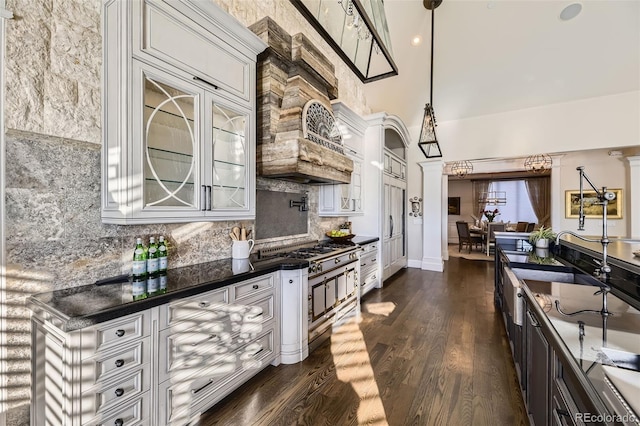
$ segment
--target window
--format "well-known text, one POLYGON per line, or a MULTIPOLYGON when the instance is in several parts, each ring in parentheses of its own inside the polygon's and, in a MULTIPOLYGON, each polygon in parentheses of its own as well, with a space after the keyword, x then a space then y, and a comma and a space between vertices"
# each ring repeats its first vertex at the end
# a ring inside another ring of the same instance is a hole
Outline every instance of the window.
POLYGON ((483 210, 493 210, 497 207, 501 214, 495 220, 506 222, 516 222, 520 221, 533 222, 538 222, 532 206, 524 180, 506 180, 504 181, 494 181, 490 183, 489 191, 502 191, 506 193, 506 205, 500 206, 491 205, 487 204, 483 210))

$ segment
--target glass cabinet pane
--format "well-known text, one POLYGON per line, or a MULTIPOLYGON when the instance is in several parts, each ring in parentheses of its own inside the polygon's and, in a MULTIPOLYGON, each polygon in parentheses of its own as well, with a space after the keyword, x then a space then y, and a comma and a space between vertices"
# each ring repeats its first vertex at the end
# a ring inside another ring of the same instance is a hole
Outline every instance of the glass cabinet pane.
POLYGON ((194 133, 194 120, 195 96, 144 75, 144 172, 143 194, 145 207, 159 206, 194 207, 196 202, 194 180, 196 169, 195 155, 196 149, 196 141, 194 133))
POLYGON ((212 110, 212 121, 213 125, 212 134, 212 153, 213 157, 212 168, 212 209, 246 207, 247 203, 245 194, 246 180, 246 159, 247 153, 245 136, 247 132, 247 114, 238 112, 214 103, 212 110))

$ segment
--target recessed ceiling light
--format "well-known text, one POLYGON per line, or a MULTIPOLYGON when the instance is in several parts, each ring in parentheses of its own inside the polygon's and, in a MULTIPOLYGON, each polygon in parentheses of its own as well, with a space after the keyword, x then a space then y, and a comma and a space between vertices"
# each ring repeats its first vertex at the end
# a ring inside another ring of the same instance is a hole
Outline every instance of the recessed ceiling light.
POLYGON ((561 12, 560 15, 560 19, 564 21, 566 21, 570 20, 574 18, 581 12, 582 6, 580 3, 572 3, 564 8, 561 12))
POLYGON ((419 35, 415 35, 417 36, 412 37, 411 41, 411 45, 413 46, 417 46, 421 44, 422 40, 422 37, 419 35))

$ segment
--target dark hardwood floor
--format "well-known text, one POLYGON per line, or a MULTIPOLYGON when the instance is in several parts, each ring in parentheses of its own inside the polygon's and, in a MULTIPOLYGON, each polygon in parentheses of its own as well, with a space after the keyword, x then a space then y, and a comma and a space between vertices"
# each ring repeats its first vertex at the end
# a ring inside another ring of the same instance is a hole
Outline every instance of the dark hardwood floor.
POLYGON ((201 416, 201 425, 528 425, 500 314, 493 305, 493 262, 451 258, 445 265, 444 274, 407 268, 386 282, 383 289, 375 289, 363 298, 361 321, 350 321, 335 331, 331 339, 317 349, 303 362, 293 365, 269 366, 250 381, 201 416))

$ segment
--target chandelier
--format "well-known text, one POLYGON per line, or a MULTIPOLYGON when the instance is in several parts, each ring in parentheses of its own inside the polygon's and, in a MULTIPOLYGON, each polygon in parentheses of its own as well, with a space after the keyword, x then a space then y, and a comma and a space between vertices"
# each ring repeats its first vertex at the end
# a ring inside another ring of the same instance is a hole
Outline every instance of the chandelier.
POLYGON ((483 196, 480 201, 484 201, 487 205, 498 206, 502 206, 506 205, 507 201, 506 196, 506 191, 490 191, 482 194, 483 196))
POLYGON ((473 172, 473 166, 471 162, 465 160, 463 161, 457 161, 452 163, 450 167, 450 174, 461 178, 473 172))
POLYGON ((437 139, 435 130, 436 124, 432 101, 433 93, 433 75, 434 53, 434 11, 442 2, 442 0, 423 0, 423 4, 426 9, 431 10, 431 47, 430 80, 430 94, 429 103, 425 104, 424 115, 418 145, 422 151, 426 158, 435 158, 442 157, 442 153, 437 139))
POLYGON ((525 159, 524 164, 526 170, 535 173, 543 173, 551 168, 552 164, 552 160, 549 155, 545 154, 537 154, 529 156, 525 159))

